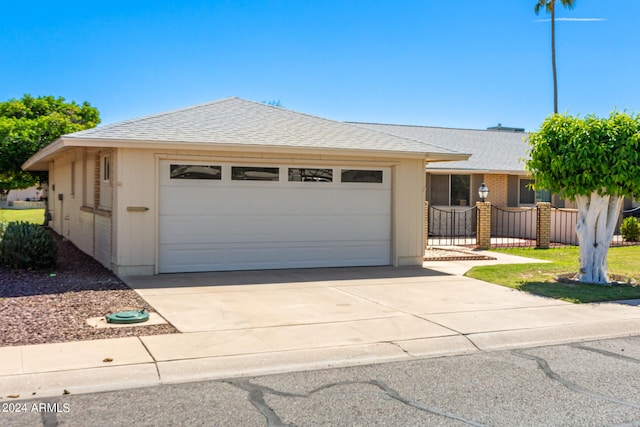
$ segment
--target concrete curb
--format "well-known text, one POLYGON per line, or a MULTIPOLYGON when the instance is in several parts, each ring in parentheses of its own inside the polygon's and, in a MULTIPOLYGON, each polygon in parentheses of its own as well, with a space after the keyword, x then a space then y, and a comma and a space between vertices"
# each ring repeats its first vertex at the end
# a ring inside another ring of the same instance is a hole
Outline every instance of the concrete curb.
POLYGON ((497 351, 528 347, 538 347, 573 342, 640 335, 640 319, 626 320, 522 330, 493 332, 381 343, 376 343, 305 350, 283 351, 141 363, 133 363, 123 365, 44 372, 37 372, 0 376, 0 400, 37 398, 155 386, 159 385, 240 377, 268 375, 311 370, 316 370, 469 354, 488 351, 497 351))

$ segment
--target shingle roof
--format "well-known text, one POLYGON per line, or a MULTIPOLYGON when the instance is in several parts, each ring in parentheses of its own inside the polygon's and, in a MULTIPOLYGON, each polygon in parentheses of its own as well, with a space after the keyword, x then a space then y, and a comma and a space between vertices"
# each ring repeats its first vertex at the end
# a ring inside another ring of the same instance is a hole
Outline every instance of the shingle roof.
POLYGON ((427 165, 427 170, 473 170, 495 172, 524 172, 524 166, 522 159, 528 158, 529 145, 527 141, 528 133, 502 131, 459 129, 417 126, 361 123, 353 123, 361 127, 415 140, 428 144, 472 154, 469 160, 441 163, 431 163, 427 165))
POLYGON ((281 108, 236 98, 228 98, 182 109, 134 119, 65 135, 63 139, 87 139, 171 143, 226 144, 280 147, 297 147, 331 149, 369 150, 395 152, 450 155, 454 158, 461 153, 454 150, 435 146, 423 141, 419 142, 406 137, 394 135, 346 123, 329 120, 281 108))

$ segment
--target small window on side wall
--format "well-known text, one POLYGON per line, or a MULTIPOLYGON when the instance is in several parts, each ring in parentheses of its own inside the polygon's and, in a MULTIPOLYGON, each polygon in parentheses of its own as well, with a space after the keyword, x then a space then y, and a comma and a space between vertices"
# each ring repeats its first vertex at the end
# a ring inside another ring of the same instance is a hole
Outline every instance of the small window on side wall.
POLYGON ((345 169, 341 170, 341 182, 346 183, 383 183, 383 170, 367 170, 345 169))
POLYGON ((108 154, 103 156, 102 167, 102 178, 103 182, 110 182, 111 178, 111 156, 108 154))
POLYGON ((221 166, 207 165, 194 165, 172 164, 170 166, 170 179, 182 179, 205 180, 221 180, 221 166))

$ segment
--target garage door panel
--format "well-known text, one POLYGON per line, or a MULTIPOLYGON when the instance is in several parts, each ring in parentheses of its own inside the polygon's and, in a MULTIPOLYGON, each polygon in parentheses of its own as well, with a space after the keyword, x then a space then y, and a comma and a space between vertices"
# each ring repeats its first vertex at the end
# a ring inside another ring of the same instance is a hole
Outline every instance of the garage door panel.
POLYGON ((217 242, 261 242, 270 241, 274 242, 339 241, 360 240, 365 235, 367 239, 376 240, 388 240, 388 217, 381 215, 364 215, 357 217, 343 215, 323 216, 313 216, 281 215, 268 217, 257 217, 248 216, 244 219, 240 216, 220 216, 212 217, 186 216, 169 218, 163 217, 160 222, 164 237, 163 241, 179 244, 217 242), (325 230, 321 235, 318 230, 325 230))
POLYGON ((281 188, 262 189, 262 191, 247 191, 243 188, 237 189, 222 187, 204 191, 200 188, 191 191, 177 187, 173 187, 169 189, 163 189, 163 199, 160 204, 160 215, 183 215, 187 213, 193 215, 282 214, 280 213, 301 214, 312 212, 319 214, 330 214, 336 212, 354 212, 375 213, 388 215, 390 208, 388 191, 381 190, 357 191, 341 189, 332 191, 328 190, 319 191, 281 188))
MULTIPOLYGON (((386 180, 383 184, 296 182, 260 182, 232 181, 223 173, 230 168, 223 166, 222 180, 199 180, 161 178, 159 212, 159 239, 158 266, 159 272, 215 271, 230 270, 346 266, 386 265, 390 263, 390 230, 391 224, 390 169, 385 169, 386 180)), ((161 168, 168 176, 169 162, 162 161, 161 168)))
POLYGON ((186 248, 182 245, 166 245, 160 255, 161 264, 165 273, 189 271, 225 271, 251 269, 327 267, 380 265, 377 260, 386 256, 388 252, 388 241, 367 241, 365 242, 346 242, 342 245, 336 244, 324 245, 320 242, 301 245, 297 244, 282 245, 275 247, 271 244, 254 244, 250 246, 240 245, 219 244, 215 247, 208 245, 191 245, 186 248))

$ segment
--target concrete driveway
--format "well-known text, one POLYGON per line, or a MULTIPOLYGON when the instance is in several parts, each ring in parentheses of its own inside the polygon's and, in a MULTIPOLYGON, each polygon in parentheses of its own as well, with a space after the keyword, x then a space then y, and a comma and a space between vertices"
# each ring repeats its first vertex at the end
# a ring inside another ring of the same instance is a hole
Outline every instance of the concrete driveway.
MULTIPOLYGON (((193 357, 215 357, 240 354, 335 348, 347 346, 392 343, 416 355, 439 353, 446 354, 504 347, 519 343, 528 345, 543 342, 560 342, 577 338, 585 331, 598 336, 616 334, 616 324, 630 321, 640 327, 640 309, 620 304, 574 304, 536 296, 465 277, 449 271, 457 265, 447 262, 442 267, 434 266, 397 268, 389 267, 336 268, 180 274, 125 278, 127 284, 133 288, 183 334, 142 338, 153 353, 166 361, 193 357)), ((520 258, 517 262, 532 262, 520 258)), ((466 269, 462 262, 457 267, 466 269)))
POLYGON ((0 348, 0 396, 54 396, 66 392, 77 393, 232 377, 258 375, 393 361, 625 336, 640 334, 640 309, 632 302, 577 305, 535 296, 462 276, 473 264, 530 263, 536 260, 498 255, 499 260, 490 261, 452 261, 428 262, 422 267, 399 268, 383 267, 288 270, 158 275, 123 279, 182 333, 0 348))

